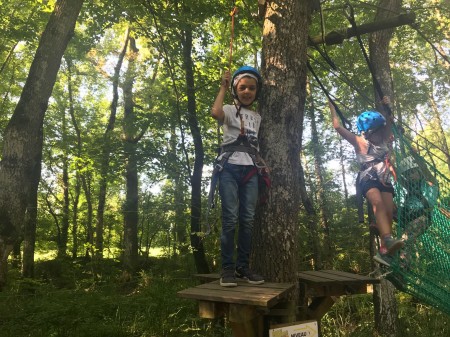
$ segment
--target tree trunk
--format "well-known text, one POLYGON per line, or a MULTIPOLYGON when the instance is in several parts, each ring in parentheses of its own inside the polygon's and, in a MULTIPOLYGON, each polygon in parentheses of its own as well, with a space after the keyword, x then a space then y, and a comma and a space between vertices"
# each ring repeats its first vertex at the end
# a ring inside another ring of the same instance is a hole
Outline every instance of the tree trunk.
POLYGON ((319 208, 320 224, 323 234, 323 238, 321 241, 323 242, 324 260, 326 268, 331 266, 331 256, 332 252, 330 235, 329 222, 326 208, 327 203, 325 194, 325 190, 323 174, 323 166, 321 149, 320 138, 318 134, 315 116, 315 108, 313 103, 307 111, 311 122, 311 139, 314 162, 315 173, 317 188, 317 196, 319 208))
MULTIPOLYGON (((81 190, 81 178, 80 174, 81 168, 80 161, 77 159, 76 168, 73 203, 72 210, 72 258, 75 259, 78 254, 78 207, 81 190)), ((73 97, 72 82, 72 63, 70 59, 66 58, 67 65, 68 71, 67 70, 68 81, 69 111, 72 123, 76 133, 76 155, 80 160, 82 157, 82 147, 81 132, 78 125, 75 114, 73 97)))
MULTIPOLYGON (((173 232, 175 237, 174 244, 174 253, 185 253, 188 251, 187 240, 187 229, 184 221, 183 221, 186 208, 185 192, 187 188, 184 182, 181 170, 173 170, 173 173, 169 174, 174 186, 173 191, 174 189, 174 227, 173 232)), ((169 154, 171 163, 178 163, 178 153, 177 148, 178 138, 176 132, 175 125, 171 126, 170 145, 170 150, 169 154)))
POLYGON ((82 187, 85 195, 87 207, 86 230, 86 242, 85 258, 89 260, 92 256, 93 246, 93 208, 92 197, 91 180, 92 180, 90 171, 82 174, 81 177, 82 187))
MULTIPOLYGON (((22 277, 29 278, 34 278, 34 263, 35 243, 36 239, 37 217, 37 207, 38 189, 37 187, 31 191, 30 195, 30 199, 25 219, 23 246, 22 277)), ((40 164, 38 169, 36 169, 34 173, 38 176, 32 180, 39 182, 40 176, 40 164)))
POLYGON ((80 197, 81 187, 80 176, 78 172, 76 172, 75 184, 74 189, 74 194, 72 204, 72 254, 71 254, 73 259, 76 259, 78 254, 78 206, 80 197))
POLYGON ((138 217, 138 206, 139 201, 138 194, 138 175, 136 145, 138 140, 135 135, 135 122, 136 118, 134 109, 133 92, 134 79, 136 75, 136 60, 138 53, 134 38, 129 38, 128 66, 123 84, 124 110, 123 136, 126 165, 126 170, 125 174, 126 180, 126 198, 124 208, 124 266, 126 270, 132 273, 135 271, 138 261, 138 235, 137 231, 139 218, 138 217))
MULTIPOLYGON (((261 109, 262 121, 259 138, 262 155, 271 169, 272 186, 268 203, 258 208, 254 231, 254 247, 252 255, 253 268, 264 275, 267 281, 296 283, 297 279, 298 263, 297 259, 298 221, 300 202, 300 156, 304 105, 306 97, 306 85, 307 35, 309 23, 309 10, 307 1, 287 0, 289 1, 271 1, 267 7, 263 30, 263 55, 262 59, 263 91, 261 97, 261 109)), ((298 299, 293 295, 294 302, 298 299)))
POLYGON ((67 143, 67 123, 66 118, 65 111, 63 111, 62 138, 63 145, 64 151, 62 160, 63 170, 62 175, 63 197, 63 205, 61 225, 61 234, 60 239, 58 242, 58 257, 65 257, 67 254, 68 234, 69 226, 69 185, 68 162, 68 151, 66 143, 67 143))
POLYGON ((110 164, 112 133, 114 129, 116 117, 118 101, 119 96, 118 91, 120 72, 127 49, 129 38, 129 30, 127 30, 123 47, 120 53, 114 70, 113 81, 113 96, 110 108, 110 116, 103 137, 102 148, 100 158, 100 176, 96 225, 96 229, 95 246, 96 254, 99 258, 103 258, 103 243, 104 221, 104 215, 106 203, 106 197, 108 180, 109 164, 110 164))
POLYGON ((58 0, 53 12, 43 33, 19 101, 4 134, 4 144, 2 158, 0 165, 0 223, 0 287, 6 283, 7 259, 15 242, 23 236, 23 229, 25 224, 26 208, 29 203, 29 196, 38 185, 34 180, 37 175, 35 170, 40 170, 40 166, 43 138, 43 120, 60 65, 63 54, 73 33, 77 18, 84 0, 58 0))
POLYGON ((348 189, 346 179, 347 174, 345 166, 344 159, 343 141, 342 137, 339 137, 339 163, 341 168, 342 180, 343 182, 344 196, 346 208, 346 215, 348 220, 350 220, 350 203, 348 189))
POLYGON ((300 194, 303 205, 308 215, 307 222, 309 238, 309 244, 311 245, 313 257, 312 266, 314 270, 319 270, 323 269, 322 257, 320 249, 320 242, 318 233, 317 222, 317 215, 313 203, 309 197, 307 193, 303 167, 300 163, 299 177, 300 175, 300 194))
MULTIPOLYGON (((381 30, 369 35, 369 41, 370 61, 374 71, 374 75, 379 84, 384 95, 390 96, 393 100, 393 90, 389 58, 389 46, 393 32, 392 28, 387 30, 381 30)), ((394 294, 395 290, 394 286, 389 282, 382 278, 380 285, 374 287, 375 326, 380 336, 397 336, 398 320, 397 322, 398 312, 396 299, 394 294)), ((399 12, 401 8, 402 0, 380 0, 378 9, 375 20, 379 20, 390 17, 399 12)), ((375 97, 378 111, 384 111, 380 103, 381 99, 379 92, 375 92, 375 97)))
MULTIPOLYGON (((183 33, 182 45, 183 47, 183 64, 186 75, 185 77, 186 81, 187 109, 187 118, 194 144, 194 149, 195 155, 194 162, 194 166, 191 177, 191 220, 190 225, 191 229, 191 233, 197 233, 201 231, 201 196, 202 192, 201 187, 202 173, 204 156, 203 143, 196 113, 195 85, 194 78, 194 67, 192 59, 192 45, 193 41, 192 32, 192 26, 187 24, 183 33)), ((206 260, 205 252, 203 242, 196 234, 191 234, 191 245, 193 249, 193 253, 197 271, 199 273, 209 273, 209 267, 206 260)), ((185 12, 190 9, 184 8, 185 12)))

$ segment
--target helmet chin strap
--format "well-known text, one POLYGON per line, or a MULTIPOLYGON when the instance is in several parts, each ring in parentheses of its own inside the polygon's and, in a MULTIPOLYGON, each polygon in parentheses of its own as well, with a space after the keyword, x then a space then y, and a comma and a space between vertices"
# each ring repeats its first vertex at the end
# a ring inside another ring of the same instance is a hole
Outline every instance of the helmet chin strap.
POLYGON ((246 108, 251 106, 255 101, 255 98, 250 104, 246 104, 248 105, 242 103, 237 96, 235 99, 235 101, 237 101, 241 107, 245 107, 246 108))

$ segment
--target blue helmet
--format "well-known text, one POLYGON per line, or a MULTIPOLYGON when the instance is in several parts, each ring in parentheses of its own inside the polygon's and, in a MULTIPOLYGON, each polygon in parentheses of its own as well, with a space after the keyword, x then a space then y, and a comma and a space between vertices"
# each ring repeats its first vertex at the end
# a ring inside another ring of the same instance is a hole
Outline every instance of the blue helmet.
POLYGON ((237 76, 243 74, 248 74, 252 77, 256 79, 257 83, 257 89, 256 93, 255 100, 257 100, 262 86, 262 78, 259 72, 256 68, 249 66, 243 66, 239 68, 233 73, 233 75, 231 81, 231 91, 234 98, 237 98, 237 96, 235 88, 236 84, 234 83, 237 76))
POLYGON ((374 111, 365 111, 358 116, 356 125, 359 132, 372 132, 386 125, 386 120, 384 116, 378 112, 374 111))

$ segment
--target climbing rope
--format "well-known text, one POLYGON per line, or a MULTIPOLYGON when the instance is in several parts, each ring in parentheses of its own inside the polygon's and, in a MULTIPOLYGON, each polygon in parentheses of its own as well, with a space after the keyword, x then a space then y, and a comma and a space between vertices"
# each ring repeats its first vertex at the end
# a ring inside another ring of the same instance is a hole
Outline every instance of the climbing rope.
POLYGON ((233 8, 230 13, 231 18, 230 37, 229 57, 229 60, 228 69, 231 70, 232 65, 233 49, 234 35, 235 17, 238 12, 238 8, 234 2, 233 7, 233 8))
POLYGON ((307 62, 307 66, 309 70, 327 97, 328 99, 333 105, 338 115, 341 120, 342 125, 348 130, 351 130, 352 126, 351 122, 347 119, 345 117, 341 111, 338 106, 332 98, 328 91, 324 86, 315 72, 311 66, 309 62, 307 62))
MULTIPOLYGON (((205 232, 194 233, 202 238, 201 239, 209 235, 212 231, 212 227, 209 220, 210 211, 215 208, 215 193, 216 187, 218 183, 219 177, 217 171, 221 171, 220 163, 216 163, 213 170, 210 189, 208 194, 207 205, 205 215, 205 232)), ((230 33, 229 55, 228 70, 232 71, 231 70, 233 58, 233 50, 235 27, 235 17, 238 12, 238 8, 235 1, 233 1, 233 7, 229 14, 231 16, 230 33)), ((237 110, 237 114, 238 114, 241 120, 241 135, 243 132, 243 124, 242 117, 240 113, 241 107, 237 105, 235 101, 233 100, 237 110)))
MULTIPOLYGON (((376 78, 374 69, 364 45, 360 35, 358 32, 358 27, 355 19, 353 6, 349 3, 347 3, 344 12, 347 18, 351 24, 355 32, 355 35, 358 41, 360 48, 365 59, 373 80, 374 86, 380 99, 382 99, 384 96, 381 86, 377 78, 376 78)), ((389 116, 393 114, 388 104, 384 104, 384 107, 387 112, 389 116)))

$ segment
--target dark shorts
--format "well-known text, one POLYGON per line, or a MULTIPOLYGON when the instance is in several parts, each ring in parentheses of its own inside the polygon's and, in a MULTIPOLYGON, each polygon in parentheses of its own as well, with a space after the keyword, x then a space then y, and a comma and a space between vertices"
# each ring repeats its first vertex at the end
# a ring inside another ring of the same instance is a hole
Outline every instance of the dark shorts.
POLYGON ((380 181, 376 180, 368 179, 368 180, 360 184, 362 185, 360 186, 362 195, 365 196, 368 191, 372 188, 376 188, 381 192, 385 192, 392 193, 394 196, 394 189, 391 183, 382 184, 380 181))

